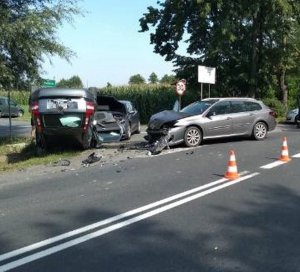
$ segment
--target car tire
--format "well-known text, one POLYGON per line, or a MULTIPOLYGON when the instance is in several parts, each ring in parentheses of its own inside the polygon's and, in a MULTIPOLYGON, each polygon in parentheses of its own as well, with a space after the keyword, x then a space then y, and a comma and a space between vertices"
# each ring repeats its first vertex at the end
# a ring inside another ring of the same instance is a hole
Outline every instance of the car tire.
POLYGON ((264 140, 266 138, 268 129, 267 130, 267 125, 263 122, 258 122, 254 125, 253 130, 253 138, 256 140, 264 140))
POLYGON ((88 125, 87 131, 83 134, 82 141, 82 149, 85 150, 90 148, 92 143, 93 134, 92 132, 92 128, 89 126, 88 125))
POLYGON ((294 119, 294 124, 297 124, 297 121, 299 117, 297 114, 294 119))
POLYGON ((136 132, 136 134, 140 134, 141 132, 141 124, 139 120, 137 127, 135 134, 136 132))
POLYGON ((202 140, 202 134, 199 128, 194 126, 192 126, 187 128, 184 134, 184 141, 186 146, 189 147, 194 147, 199 146, 202 140))
POLYGON ((36 132, 35 140, 36 142, 36 152, 38 156, 44 155, 46 152, 47 146, 47 142, 45 137, 43 133, 40 133, 36 132))
POLYGON ((22 117, 24 114, 25 113, 21 110, 19 110, 18 113, 18 117, 22 117))
POLYGON ((130 139, 132 134, 131 131, 131 125, 129 122, 127 128, 125 135, 125 139, 128 140, 130 139))

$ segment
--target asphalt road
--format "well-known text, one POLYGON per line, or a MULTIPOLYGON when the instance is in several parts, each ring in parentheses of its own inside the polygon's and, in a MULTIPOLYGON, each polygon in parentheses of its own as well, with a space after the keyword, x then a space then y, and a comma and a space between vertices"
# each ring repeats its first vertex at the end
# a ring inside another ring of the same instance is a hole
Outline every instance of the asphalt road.
MULTIPOLYGON (((13 137, 16 137, 25 136, 29 137, 31 132, 31 128, 30 121, 23 121, 15 120, 15 118, 12 118, 11 120, 12 122, 11 133, 13 137)), ((0 137, 8 137, 10 136, 9 119, 10 118, 0 118, 0 137)))
POLYGON ((244 139, 205 142, 201 147, 149 158, 126 160, 117 165, 81 169, 75 172, 67 172, 37 177, 33 179, 14 180, 0 184, 0 271, 10 270, 15 271, 202 271, 299 271, 300 263, 300 219, 299 215, 300 199, 300 148, 299 143, 300 131, 291 126, 285 126, 269 135, 266 140, 260 142, 244 139), (227 181, 222 178, 227 169, 228 153, 231 148, 235 150, 238 168, 241 178, 234 181, 227 181), (292 161, 282 164, 277 163, 284 135, 288 137, 288 145, 292 161))

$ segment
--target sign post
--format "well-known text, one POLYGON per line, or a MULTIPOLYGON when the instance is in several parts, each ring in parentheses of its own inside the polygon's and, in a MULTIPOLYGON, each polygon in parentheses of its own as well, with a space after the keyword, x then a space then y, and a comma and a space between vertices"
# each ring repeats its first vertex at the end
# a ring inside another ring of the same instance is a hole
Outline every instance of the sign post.
POLYGON ((176 84, 176 92, 179 98, 178 100, 179 102, 179 111, 181 108, 181 96, 185 93, 186 89, 186 80, 184 79, 179 80, 176 84))
MULTIPOLYGON (((198 67, 198 82, 201 83, 201 101, 203 98, 203 83, 214 84, 215 84, 216 70, 217 69, 213 67, 199 66, 198 67)), ((210 96, 210 84, 209 86, 209 98, 210 96)))

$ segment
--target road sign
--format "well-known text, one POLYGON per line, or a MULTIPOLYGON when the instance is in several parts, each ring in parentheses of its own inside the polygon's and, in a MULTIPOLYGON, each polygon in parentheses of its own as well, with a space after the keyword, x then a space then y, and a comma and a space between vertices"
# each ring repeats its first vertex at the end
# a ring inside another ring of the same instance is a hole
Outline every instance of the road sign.
POLYGON ((213 67, 199 66, 198 67, 198 82, 200 83, 204 83, 215 84, 216 70, 217 69, 213 67))
POLYGON ((42 87, 56 87, 56 84, 55 80, 45 79, 44 79, 42 83, 42 87))
POLYGON ((186 80, 184 79, 179 80, 176 84, 176 91, 179 96, 183 95, 186 90, 186 80))

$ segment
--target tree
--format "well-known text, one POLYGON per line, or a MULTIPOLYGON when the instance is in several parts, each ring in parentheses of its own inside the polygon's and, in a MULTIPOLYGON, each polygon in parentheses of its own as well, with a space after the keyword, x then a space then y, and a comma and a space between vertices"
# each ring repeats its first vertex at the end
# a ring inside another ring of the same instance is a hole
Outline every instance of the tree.
POLYGON ((173 75, 168 75, 166 74, 161 78, 160 83, 163 84, 168 84, 172 85, 170 84, 175 84, 176 82, 176 77, 173 75))
POLYGON ((74 16, 81 13, 76 4, 76 0, 61 1, 51 0, 2 0, 0 4, 0 86, 6 88, 18 86, 21 84, 26 84, 34 80, 38 79, 41 72, 41 65, 46 57, 50 57, 56 55, 69 61, 74 54, 71 50, 58 42, 56 38, 56 34, 58 27, 66 21, 71 23, 74 16))
POLYGON ((145 79, 139 74, 134 74, 136 75, 131 76, 129 80, 129 84, 143 84, 145 83, 145 79))
POLYGON ((83 88, 83 84, 79 76, 74 76, 70 78, 66 80, 67 79, 62 79, 57 83, 57 87, 74 88, 83 88))
POLYGON ((148 81, 152 84, 154 84, 158 83, 158 76, 153 72, 152 72, 149 77, 148 81))
POLYGON ((140 20, 141 32, 151 31, 150 40, 154 47, 154 52, 164 56, 167 61, 173 61, 177 67, 177 77, 186 78, 190 85, 197 82, 197 66, 201 65, 217 67, 218 79, 218 87, 221 95, 235 95, 262 96, 274 83, 274 76, 279 73, 284 77, 286 71, 297 65, 294 59, 299 60, 299 47, 292 38, 300 22, 300 1, 279 0, 227 1, 200 0, 188 1, 174 0, 172 1, 159 1, 157 8, 150 6, 148 10, 140 20), (185 42, 187 46, 186 54, 180 54, 178 49, 185 42), (281 67, 285 67, 282 71, 281 67))

